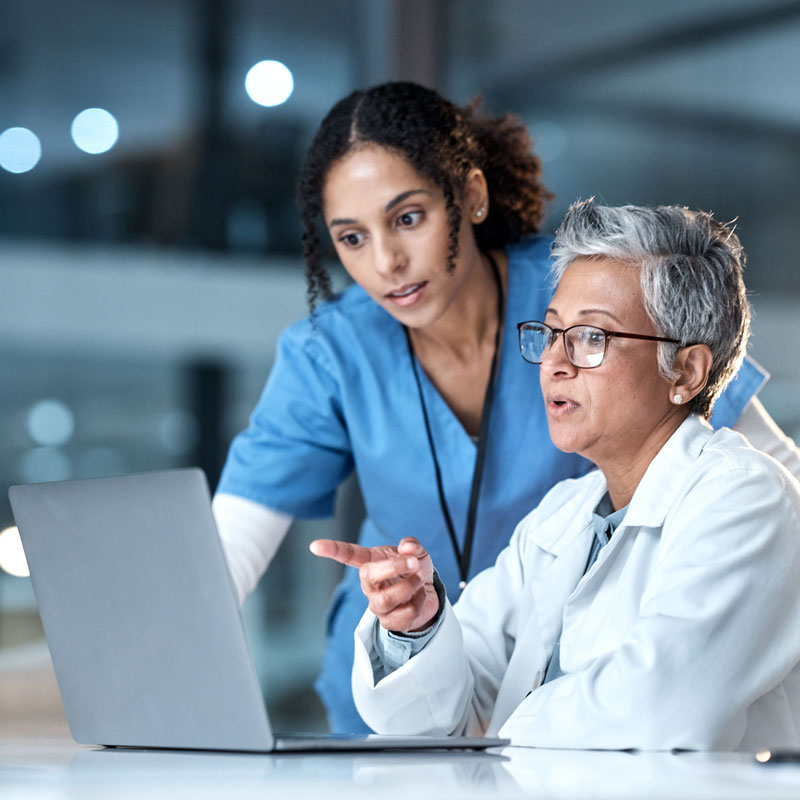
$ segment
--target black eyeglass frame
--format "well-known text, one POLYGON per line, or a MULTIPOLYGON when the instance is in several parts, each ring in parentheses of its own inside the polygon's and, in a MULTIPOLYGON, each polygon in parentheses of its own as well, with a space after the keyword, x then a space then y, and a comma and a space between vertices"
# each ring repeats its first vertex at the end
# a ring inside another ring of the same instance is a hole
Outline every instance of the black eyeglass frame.
POLYGON ((595 325, 577 324, 564 329, 554 328, 541 321, 535 320, 530 320, 517 323, 520 352, 522 357, 527 363, 536 364, 541 364, 541 361, 532 361, 525 356, 522 344, 522 333, 525 326, 532 325, 538 325, 548 329, 552 335, 551 340, 546 349, 551 349, 560 334, 564 345, 565 353, 570 364, 579 369, 593 369, 602 365, 606 357, 609 338, 613 337, 666 342, 677 344, 682 344, 679 340, 663 337, 608 330, 595 325), (602 357, 596 365, 586 366, 575 364, 570 355, 566 343, 566 333, 576 328, 589 328, 600 331, 604 334, 604 348, 602 357))

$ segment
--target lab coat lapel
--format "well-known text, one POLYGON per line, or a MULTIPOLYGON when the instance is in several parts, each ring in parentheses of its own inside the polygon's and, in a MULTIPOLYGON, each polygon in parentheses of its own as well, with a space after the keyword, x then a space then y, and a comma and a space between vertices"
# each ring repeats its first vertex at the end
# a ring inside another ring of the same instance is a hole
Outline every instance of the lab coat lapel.
POLYGON ((489 736, 497 731, 524 699, 528 693, 541 684, 546 666, 561 631, 562 619, 565 602, 582 577, 594 533, 590 517, 577 535, 573 535, 566 545, 558 548, 558 554, 547 552, 540 556, 551 561, 530 583, 532 610, 523 629, 519 633, 514 650, 498 694, 488 732, 489 736))
MULTIPOLYGON (((530 580, 530 595, 527 599, 531 606, 524 628, 520 631, 500 689, 487 733, 494 736, 528 694, 541 684, 547 662, 562 631, 565 607, 581 581, 594 535, 592 512, 607 489, 604 478, 599 472, 583 492, 566 495, 560 509, 529 533, 543 565, 530 580)), ((696 457, 712 433, 706 424, 691 414, 653 461, 636 492, 616 538, 600 556, 604 560, 618 547, 631 526, 661 525, 682 483, 686 464, 696 457)), ((603 580, 596 569, 581 586, 582 592, 590 581, 603 580)))
POLYGON ((713 435, 713 431, 707 423, 695 414, 690 414, 682 423, 652 460, 634 493, 622 525, 642 527, 662 527, 667 514, 674 506, 676 499, 684 484, 686 472, 698 457, 709 440, 713 435))

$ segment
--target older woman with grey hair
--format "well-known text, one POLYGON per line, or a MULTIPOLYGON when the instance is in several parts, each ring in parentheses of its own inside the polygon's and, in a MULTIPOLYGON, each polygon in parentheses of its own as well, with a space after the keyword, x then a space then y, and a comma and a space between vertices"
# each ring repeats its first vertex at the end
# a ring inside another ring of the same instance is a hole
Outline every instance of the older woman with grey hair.
POLYGON ((357 631, 353 687, 358 709, 375 731, 403 733, 499 734, 516 744, 547 747, 748 750, 772 747, 800 747, 800 591, 800 485, 781 465, 729 429, 713 431, 706 422, 715 400, 741 364, 748 336, 750 314, 742 278, 743 252, 735 233, 708 214, 675 207, 602 207, 589 200, 571 207, 553 245, 556 290, 544 319, 518 324, 522 357, 538 365, 551 437, 559 449, 584 455, 599 467, 584 477, 558 483, 519 525, 495 565, 472 579, 454 608, 447 602, 427 552, 415 538, 404 539, 397 547, 364 548, 325 540, 311 544, 314 552, 360 566, 361 585, 371 604, 357 631))

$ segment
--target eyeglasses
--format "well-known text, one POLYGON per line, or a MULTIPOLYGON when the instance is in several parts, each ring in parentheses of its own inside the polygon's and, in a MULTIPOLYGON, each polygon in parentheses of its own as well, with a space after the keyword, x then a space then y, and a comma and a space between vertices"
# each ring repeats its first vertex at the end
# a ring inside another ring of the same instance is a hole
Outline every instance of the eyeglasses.
POLYGON ((602 364, 606 354, 609 338, 614 337, 668 342, 680 344, 679 340, 669 338, 607 330, 594 326, 576 325, 563 329, 553 328, 542 322, 536 321, 526 321, 517 324, 521 354, 524 360, 533 364, 541 364, 546 351, 550 349, 559 335, 563 335, 563 340, 566 354, 570 363, 577 368, 586 369, 596 368, 602 364))

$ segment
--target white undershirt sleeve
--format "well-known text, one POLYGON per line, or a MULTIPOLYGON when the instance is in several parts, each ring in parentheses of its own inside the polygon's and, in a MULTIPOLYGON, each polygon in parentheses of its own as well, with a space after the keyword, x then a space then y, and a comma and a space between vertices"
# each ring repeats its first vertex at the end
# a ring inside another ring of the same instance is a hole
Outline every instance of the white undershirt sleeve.
POLYGON ((766 453, 784 465, 795 477, 800 481, 800 451, 794 441, 781 430, 766 410, 758 398, 754 397, 746 407, 737 421, 732 427, 747 438, 753 447, 766 453))
POLYGON ((220 493, 213 496, 212 509, 230 573, 235 586, 240 605, 255 587, 275 554, 293 519, 291 515, 275 511, 255 502, 235 495, 220 493))

